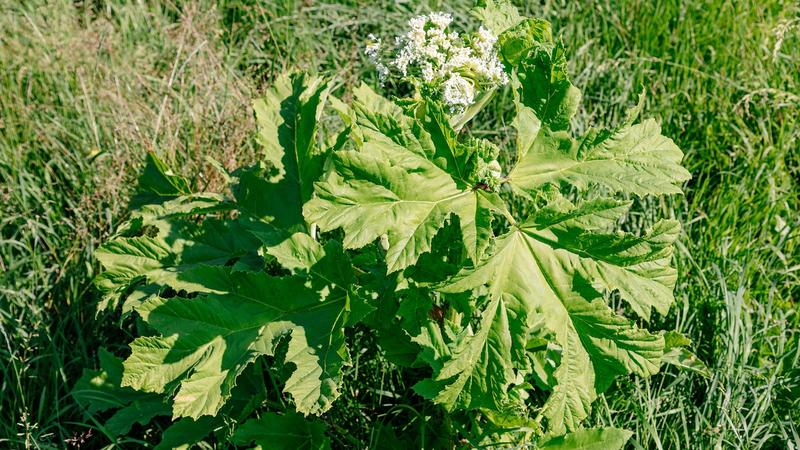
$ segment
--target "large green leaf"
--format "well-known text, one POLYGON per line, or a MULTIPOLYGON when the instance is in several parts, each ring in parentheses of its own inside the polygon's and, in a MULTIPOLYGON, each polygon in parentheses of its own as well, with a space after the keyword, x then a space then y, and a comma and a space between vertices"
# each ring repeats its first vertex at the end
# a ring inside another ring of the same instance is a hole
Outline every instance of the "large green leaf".
POLYGON ((273 413, 267 413, 256 419, 252 419, 240 426, 236 431, 233 437, 233 442, 240 445, 248 445, 254 443, 264 449, 283 450, 325 450, 330 449, 330 441, 324 434, 326 428, 324 424, 320 422, 309 420, 296 413, 281 414, 273 413))
POLYGON ((135 208, 142 205, 151 204, 157 204, 176 197, 190 194, 189 181, 183 177, 174 173, 171 169, 152 152, 147 152, 145 166, 138 180, 138 189, 131 201, 131 208, 135 208))
MULTIPOLYGON (((522 57, 518 69, 515 73, 514 86, 517 92, 520 103, 534 111, 538 119, 551 130, 564 130, 569 127, 570 119, 575 115, 581 99, 581 92, 571 83, 567 74, 567 63, 563 47, 559 44, 536 47, 529 50, 526 57, 522 57)), ((539 33, 544 37, 549 37, 549 26, 542 30, 534 23, 528 33, 535 33, 536 39, 540 38, 539 33)), ((530 20, 524 24, 531 24, 530 20)))
POLYGON ((344 245, 348 248, 358 248, 374 241, 382 235, 387 235, 389 244, 386 256, 387 268, 391 272, 403 269, 415 263, 421 254, 430 251, 432 239, 451 213, 459 217, 467 251, 472 258, 477 259, 490 238, 490 210, 503 210, 502 203, 496 194, 473 188, 467 175, 470 153, 454 144, 454 133, 444 119, 432 113, 429 117, 433 124, 421 124, 390 103, 376 104, 372 94, 364 94, 363 87, 361 97, 368 99, 356 103, 358 134, 363 140, 361 150, 335 152, 331 158, 335 169, 325 181, 316 184, 316 197, 305 205, 304 212, 309 222, 316 222, 323 232, 342 227, 345 234, 344 245))
POLYGON ((497 36, 501 35, 507 30, 515 26, 524 20, 515 7, 507 0, 486 0, 478 3, 482 4, 471 11, 474 16, 485 26, 497 36))
POLYGON ((204 416, 196 420, 187 417, 179 419, 170 425, 163 433, 159 444, 154 447, 154 450, 187 450, 192 448, 212 432, 215 426, 219 426, 222 421, 219 417, 204 416))
POLYGON ((416 392, 441 404, 448 410, 486 408, 494 410, 501 409, 509 386, 514 379, 515 375, 511 362, 512 335, 505 303, 502 297, 496 297, 483 309, 479 329, 473 334, 467 333, 440 369, 435 372, 433 379, 423 381, 414 386, 416 392))
POLYGON ((621 450, 632 435, 630 431, 614 428, 596 428, 594 429, 584 429, 572 432, 566 435, 549 439, 539 445, 540 450, 621 450))
MULTIPOLYGON (((528 332, 536 321, 542 321, 560 350, 560 364, 552 375, 557 383, 543 410, 554 433, 575 429, 588 414, 592 400, 619 374, 633 373, 644 376, 654 374, 659 368, 664 347, 663 337, 651 334, 611 310, 602 300, 601 291, 619 290, 626 296, 631 285, 659 284, 660 265, 669 254, 664 248, 675 236, 665 237, 661 230, 642 236, 602 234, 599 229, 625 210, 624 204, 606 201, 591 202, 581 207, 573 207, 564 200, 560 200, 498 238, 493 252, 474 267, 465 269, 452 280, 441 287, 443 292, 458 292, 488 285, 488 294, 495 299, 502 299, 505 305, 512 339, 511 354, 513 366, 526 372, 525 355, 528 332)), ((637 289, 638 298, 625 298, 632 304, 660 304, 661 300, 654 298, 662 292, 637 289)), ((506 351, 501 345, 495 351, 506 351)))
MULTIPOLYGON (((114 437, 121 437, 127 434, 136 423, 145 426, 157 416, 169 416, 172 412, 172 401, 167 395, 138 391, 122 385, 123 373, 123 361, 101 348, 99 352, 100 367, 99 371, 85 370, 83 376, 78 380, 70 393, 88 414, 95 415, 115 410, 113 414, 102 424, 102 431, 114 437)), ((216 428, 224 424, 223 416, 219 415, 215 417, 205 416, 197 420, 183 418, 170 425, 161 435, 156 449, 186 449, 203 439, 216 428)), ((253 406, 263 401, 263 397, 259 391, 253 389, 252 382, 255 378, 251 372, 243 385, 237 387, 236 400, 226 405, 225 416, 233 418, 246 417, 253 410, 253 406)), ((262 375, 258 373, 258 381, 263 382, 262 375)))
POLYGON ((302 205, 311 197, 314 188, 313 184, 322 174, 327 153, 317 145, 318 123, 329 93, 329 86, 323 79, 300 74, 280 75, 261 99, 256 100, 253 105, 259 129, 259 142, 263 145, 265 165, 259 165, 236 172, 239 180, 234 190, 239 208, 282 229, 293 230, 303 227, 302 205))
POLYGON ((93 414, 111 410, 117 410, 103 425, 106 431, 115 436, 125 435, 135 423, 146 424, 155 416, 170 414, 170 405, 161 396, 150 393, 136 391, 128 387, 121 387, 123 372, 123 361, 101 348, 99 352, 100 367, 98 371, 86 370, 70 392, 73 397, 89 414, 93 414))
POLYGON ((182 273, 204 265, 232 265, 245 268, 258 267, 260 263, 256 251, 260 242, 235 221, 209 218, 199 223, 186 219, 169 217, 168 211, 176 215, 174 208, 169 208, 160 216, 143 214, 133 219, 133 224, 125 231, 130 237, 121 236, 104 244, 94 253, 105 269, 94 281, 106 299, 100 307, 115 306, 120 299, 124 299, 131 288, 138 287, 140 293, 143 289, 151 293, 168 286, 176 290, 194 291, 203 288, 202 280, 197 282, 181 277, 182 273))
POLYGON ((507 66, 512 69, 512 78, 517 108, 525 113, 530 112, 536 120, 529 122, 517 122, 518 135, 523 135, 543 124, 550 130, 566 130, 580 103, 581 93, 570 81, 567 71, 567 62, 563 46, 553 40, 550 24, 542 19, 526 19, 519 22, 499 36, 498 43, 500 54, 507 66))
POLYGON ((242 260, 241 266, 258 265, 257 240, 243 231, 235 221, 213 218, 201 221, 196 218, 229 213, 235 206, 221 195, 213 193, 189 194, 188 181, 176 175, 151 152, 139 181, 139 200, 132 200, 131 218, 120 226, 114 239, 104 244, 94 253, 105 269, 94 281, 104 297, 97 309, 117 306, 121 300, 126 300, 123 312, 129 312, 132 306, 168 285, 175 289, 193 289, 193 285, 183 286, 175 275, 199 264, 222 265, 242 260))
MULTIPOLYGON (((540 131, 508 177, 514 187, 524 191, 534 191, 549 183, 568 183, 584 191, 593 185, 601 185, 616 191, 635 194, 640 196, 681 193, 680 184, 690 178, 690 174, 680 165, 683 154, 672 140, 663 136, 659 125, 651 119, 635 125, 625 126, 612 132, 604 133, 593 131, 578 144, 564 132, 551 132, 545 128, 540 131)), ((520 130, 527 125, 519 124, 520 130)))
POLYGON ((672 140, 663 136, 659 125, 652 119, 633 125, 634 120, 643 106, 642 99, 622 125, 612 130, 592 128, 579 142, 573 139, 566 130, 580 103, 581 93, 569 80, 564 48, 558 43, 554 43, 547 23, 529 18, 502 34, 499 45, 507 63, 513 67, 513 82, 517 115, 514 125, 517 130, 517 164, 507 178, 518 191, 532 193, 549 183, 569 183, 584 191, 591 185, 601 185, 616 191, 642 196, 681 193, 680 184, 691 177, 680 164, 683 154, 672 140))
POLYGON ((171 298, 151 297, 136 309, 143 319, 159 332, 160 336, 136 338, 131 345, 132 354, 125 362, 124 385, 148 392, 163 392, 179 381, 174 399, 173 416, 197 417, 216 414, 229 397, 239 375, 258 355, 273 355, 283 336, 289 339, 285 359, 296 366, 283 390, 294 397, 298 411, 308 414, 325 412, 338 395, 341 366, 348 361, 342 328, 346 318, 345 310, 346 296, 336 289, 309 287, 305 279, 297 277, 275 278, 264 273, 232 272, 226 268, 205 266, 181 275, 195 284, 202 282, 201 294, 194 298, 175 297, 171 298))
POLYGON ((640 236, 609 231, 609 226, 626 212, 630 203, 603 199, 585 202, 578 208, 566 200, 558 199, 532 216, 520 228, 529 236, 554 248, 566 250, 570 269, 597 288, 609 291, 617 290, 639 316, 648 320, 652 309, 665 315, 674 299, 672 294, 677 276, 675 269, 670 266, 673 252, 672 245, 680 231, 679 222, 672 220, 658 221, 653 228, 640 236))

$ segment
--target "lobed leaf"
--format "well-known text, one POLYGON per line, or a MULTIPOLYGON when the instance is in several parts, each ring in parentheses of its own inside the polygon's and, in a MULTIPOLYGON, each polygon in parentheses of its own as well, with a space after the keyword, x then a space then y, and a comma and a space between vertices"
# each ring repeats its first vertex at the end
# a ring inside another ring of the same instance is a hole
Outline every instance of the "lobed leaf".
POLYGON ((441 368, 436 371, 433 379, 424 380, 414 386, 414 390, 421 395, 443 405, 447 410, 487 408, 494 410, 501 410, 506 398, 506 393, 515 376, 510 358, 512 338, 508 315, 502 298, 496 298, 491 300, 482 312, 480 326, 476 333, 464 337, 441 368))
POLYGON ((158 158, 154 152, 147 152, 145 166, 138 180, 138 188, 136 194, 131 201, 131 207, 135 208, 147 204, 157 204, 169 199, 190 194, 189 181, 183 177, 174 173, 165 163, 158 158))
POLYGON ((524 20, 515 7, 507 0, 484 0, 481 5, 472 10, 472 14, 484 25, 497 36, 501 35, 507 30, 513 27, 524 20))
POLYGON ((200 267, 188 275, 205 281, 205 293, 195 298, 149 298, 137 310, 144 320, 159 332, 160 336, 136 338, 131 345, 132 354, 125 362, 124 385, 148 392, 163 392, 176 382, 180 383, 174 398, 173 416, 198 418, 203 415, 215 415, 228 399, 240 373, 260 355, 274 355, 276 347, 283 337, 289 338, 286 362, 296 365, 283 390, 292 395, 299 411, 307 414, 325 412, 339 393, 340 367, 348 361, 344 345, 345 295, 337 290, 318 291, 307 286, 304 279, 295 277, 275 278, 264 273, 234 272, 218 267, 200 267))
POLYGON ((309 420, 298 414, 290 413, 282 415, 275 413, 268 413, 256 419, 251 419, 238 428, 233 437, 235 443, 241 445, 248 445, 254 443, 266 449, 283 450, 325 450, 330 449, 330 441, 324 434, 326 428, 323 423, 309 420))
POLYGON ((160 415, 169 415, 170 411, 169 404, 165 402, 163 398, 154 394, 136 391, 130 388, 121 386, 123 371, 123 362, 107 351, 101 348, 99 352, 100 371, 84 370, 82 377, 77 381, 70 393, 79 405, 91 414, 112 410, 117 410, 103 425, 104 429, 115 437, 127 434, 135 423, 146 424, 153 418, 160 415))
POLYGON ((632 433, 628 431, 615 428, 596 428, 592 429, 585 429, 576 431, 563 436, 552 438, 540 444, 539 448, 543 450, 619 450, 623 448, 632 435, 632 433))
POLYGON ((254 101, 253 105, 259 129, 259 142, 263 145, 265 162, 269 163, 269 167, 258 170, 244 170, 239 174, 240 180, 235 191, 239 207, 257 217, 271 221, 276 227, 287 229, 304 224, 301 208, 304 203, 309 200, 313 192, 313 182, 319 179, 322 173, 326 156, 325 152, 317 146, 317 136, 318 123, 329 92, 329 86, 323 79, 300 74, 280 75, 261 99, 254 101))
MULTIPOLYGON (((144 297, 168 286, 175 290, 198 291, 204 290, 204 281, 180 275, 201 266, 222 266, 232 264, 250 268, 259 265, 259 259, 255 252, 258 241, 244 230, 236 221, 215 219, 207 219, 199 224, 189 220, 170 218, 166 215, 157 218, 141 214, 128 232, 134 232, 132 237, 119 237, 102 245, 94 254, 105 269, 94 281, 106 299, 99 307, 114 306, 127 297, 139 303, 141 296, 128 295, 129 290, 135 286, 144 297)), ((129 310, 131 305, 124 307, 129 310)))
POLYGON ((431 133, 413 119, 404 115, 395 107, 379 105, 371 99, 356 104, 358 113, 357 124, 359 134, 364 140, 359 151, 340 151, 331 155, 334 171, 323 181, 316 184, 316 196, 304 206, 304 213, 308 221, 317 223, 323 232, 342 227, 345 234, 344 244, 346 248, 360 248, 386 234, 389 242, 386 258, 389 273, 414 265, 420 255, 431 250, 431 241, 450 214, 458 214, 469 255, 476 260, 487 244, 490 233, 490 210, 503 208, 496 194, 473 189, 465 178, 469 155, 460 151, 452 140, 455 134, 444 119, 434 116, 428 128, 435 131, 431 133))
MULTIPOLYGON (((545 129, 539 132, 509 175, 510 184, 523 192, 534 192, 549 183, 557 184, 564 183, 573 185, 583 191, 594 185, 602 185, 614 191, 634 194, 639 196, 681 193, 680 184, 689 179, 690 175, 680 164, 683 154, 672 140, 663 136, 658 124, 651 119, 642 123, 624 127, 603 136, 592 130, 579 144, 563 132, 551 132, 545 129)), ((526 125, 518 124, 521 129, 526 125)))
MULTIPOLYGON (((568 203, 552 206, 497 239, 493 252, 472 268, 467 268, 439 288, 444 292, 458 292, 488 286, 488 294, 495 300, 502 299, 506 307, 511 337, 511 348, 499 346, 492 351, 503 352, 517 370, 526 374, 530 369, 526 364, 527 337, 535 322, 541 320, 560 348, 560 364, 552 375, 557 383, 542 411, 555 433, 576 429, 589 412, 590 405, 598 393, 605 389, 617 374, 633 373, 647 377, 659 369, 664 347, 663 338, 636 327, 632 322, 613 312, 602 300, 596 287, 621 290, 650 283, 658 283, 659 270, 652 270, 653 264, 662 264, 665 255, 663 234, 655 233, 640 237, 619 235, 609 243, 609 236, 579 228, 578 223, 599 226, 609 221, 608 210, 621 211, 618 203, 599 202, 567 209, 568 203)), ((638 289, 632 304, 659 304, 662 292, 638 289)))

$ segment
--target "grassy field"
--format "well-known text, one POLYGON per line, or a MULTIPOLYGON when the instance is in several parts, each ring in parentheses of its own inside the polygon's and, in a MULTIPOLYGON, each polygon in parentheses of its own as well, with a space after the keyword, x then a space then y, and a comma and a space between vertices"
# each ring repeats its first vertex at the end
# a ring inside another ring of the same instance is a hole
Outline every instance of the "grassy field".
MULTIPOLYGON (((163 2, 113 0, 89 2, 0 0, 0 445, 4 448, 62 448, 86 436, 92 425, 67 393, 84 367, 95 367, 98 347, 123 348, 131 337, 115 315, 95 315, 97 294, 90 282, 98 269, 91 253, 125 215, 127 199, 146 151, 154 151, 201 186, 212 190, 220 182, 205 158, 210 155, 230 168, 255 158, 254 126, 248 102, 280 71, 294 66, 337 76, 342 88, 376 77, 361 51, 366 34, 394 35, 411 15, 432 9, 465 12, 472 1, 238 0, 163 2)), ((575 126, 579 131, 591 121, 609 123, 620 119, 643 85, 648 93, 644 115, 657 118, 686 154, 685 164, 693 175, 682 198, 641 203, 625 226, 640 230, 658 215, 677 218, 685 225, 677 259, 680 275, 676 307, 655 325, 680 330, 693 337, 695 351, 713 369, 711 379, 672 370, 651 379, 619 384, 596 402, 591 423, 616 425, 636 431, 630 448, 800 448, 800 324, 797 301, 800 297, 800 4, 778 0, 653 2, 641 0, 545 1, 520 2, 526 13, 550 20, 568 48, 574 81, 585 95, 575 126)), ((479 136, 504 132, 511 111, 495 110, 482 113, 469 131, 479 136)), ((354 420, 355 399, 333 411, 342 420, 354 420)), ((102 436, 87 437, 90 448, 103 446, 102 436)))

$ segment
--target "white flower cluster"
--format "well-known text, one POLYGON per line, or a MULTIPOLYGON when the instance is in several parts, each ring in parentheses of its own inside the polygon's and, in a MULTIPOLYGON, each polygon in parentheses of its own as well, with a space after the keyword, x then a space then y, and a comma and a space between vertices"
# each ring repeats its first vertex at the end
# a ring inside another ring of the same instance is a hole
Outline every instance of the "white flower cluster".
POLYGON ((365 52, 376 66, 383 81, 388 74, 390 67, 405 77, 419 83, 431 92, 438 92, 444 102, 452 112, 460 112, 474 102, 476 95, 485 90, 508 83, 509 79, 497 55, 495 47, 497 39, 490 31, 482 27, 473 35, 463 37, 454 31, 447 31, 453 19, 450 14, 435 12, 430 14, 412 18, 409 22, 409 31, 403 35, 396 38, 396 45, 399 49, 393 59, 386 66, 381 59, 381 41, 371 34, 365 52))
POLYGON ((383 82, 386 78, 388 76, 389 70, 387 66, 381 62, 381 57, 380 53, 382 44, 380 39, 373 34, 368 34, 368 42, 365 49, 365 53, 370 60, 375 64, 378 71, 379 78, 383 82))

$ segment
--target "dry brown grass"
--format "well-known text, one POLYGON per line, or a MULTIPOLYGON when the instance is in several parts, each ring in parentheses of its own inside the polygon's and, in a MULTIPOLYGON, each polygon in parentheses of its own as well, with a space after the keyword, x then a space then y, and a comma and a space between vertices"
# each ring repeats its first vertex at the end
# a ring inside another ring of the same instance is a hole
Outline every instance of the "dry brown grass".
POLYGON ((163 6, 162 2, 133 2, 91 12, 66 0, 22 2, 0 0, 0 333, 0 448, 9 445, 4 437, 21 446, 50 441, 50 434, 60 435, 59 420, 80 420, 82 416, 66 394, 83 367, 93 367, 96 349, 116 341, 104 334, 112 321, 93 320, 95 293, 90 284, 95 268, 92 251, 114 229, 124 214, 146 151, 152 151, 198 184, 197 189, 219 190, 222 178, 205 159, 210 156, 231 169, 255 158, 254 126, 249 104, 255 89, 251 80, 237 72, 232 56, 219 37, 219 14, 211 2, 189 1, 178 8, 163 6))
MULTIPOLYGON (((216 34, 219 19, 216 9, 193 2, 183 7, 178 20, 167 24, 157 14, 132 7, 125 14, 131 21, 123 24, 117 16, 113 20, 101 12, 94 18, 63 1, 22 12, 13 12, 4 22, 5 35, 0 50, 8 72, 15 71, 19 89, 15 98, 5 100, 15 102, 17 116, 5 120, 27 121, 36 115, 46 115, 57 121, 68 107, 83 127, 86 140, 64 140, 58 131, 37 129, 34 141, 17 149, 17 155, 22 156, 33 146, 59 152, 78 152, 94 161, 97 190, 88 194, 84 207, 96 203, 99 197, 120 199, 128 189, 145 151, 152 151, 189 174, 199 174, 210 190, 218 187, 219 177, 204 161, 210 155, 231 169, 254 154, 248 141, 253 129, 249 100, 254 90, 251 81, 232 70, 216 34), (65 83, 70 83, 67 99, 63 90, 47 89, 49 84, 65 83)), ((56 122, 56 128, 66 128, 69 124, 56 122)))

